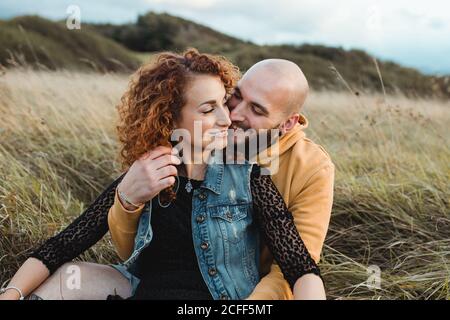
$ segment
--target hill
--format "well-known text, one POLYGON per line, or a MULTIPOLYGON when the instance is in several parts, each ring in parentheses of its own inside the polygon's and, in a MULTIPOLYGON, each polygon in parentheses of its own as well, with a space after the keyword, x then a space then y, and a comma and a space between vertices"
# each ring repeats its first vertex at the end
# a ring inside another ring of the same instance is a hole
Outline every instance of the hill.
POLYGON ((270 58, 282 58, 292 60, 302 67, 312 87, 316 89, 346 89, 350 87, 354 92, 367 91, 382 91, 380 72, 383 78, 385 90, 389 93, 400 91, 410 96, 450 96, 450 79, 446 77, 439 77, 427 76, 412 68, 406 68, 390 61, 380 61, 374 62, 374 58, 362 50, 347 50, 319 45, 269 45, 263 46, 248 42, 229 36, 197 23, 164 13, 160 14, 150 12, 144 15, 139 16, 136 22, 131 24, 117 25, 106 24, 100 25, 91 25, 93 29, 135 51, 150 52, 169 50, 181 51, 188 47, 195 47, 202 51, 226 55, 244 71, 259 60, 270 58), (341 79, 345 79, 346 85, 341 79))
POLYGON ((259 45, 230 36, 194 22, 167 14, 149 13, 138 16, 136 22, 122 25, 83 23, 81 30, 68 30, 63 22, 56 22, 35 16, 24 16, 5 21, 0 21, 0 64, 7 66, 18 62, 41 65, 51 69, 67 68, 72 69, 95 69, 101 71, 128 71, 134 69, 156 52, 167 50, 181 51, 189 47, 197 47, 200 51, 226 55, 244 71, 257 61, 268 58, 282 58, 291 60, 300 65, 314 90, 349 90, 357 94, 367 92, 380 92, 384 90, 388 93, 401 92, 409 96, 425 96, 450 97, 450 77, 427 76, 412 68, 407 68, 389 61, 375 61, 373 57, 361 50, 346 50, 339 48, 308 44, 298 45, 259 45))
POLYGON ((71 30, 67 29, 64 22, 55 22, 36 16, 22 16, 6 21, 0 21, 0 64, 7 66, 13 64, 33 64, 52 69, 66 68, 71 69, 94 69, 99 71, 110 70, 114 71, 135 69, 140 63, 138 58, 130 51, 114 41, 103 36, 92 30, 83 27, 79 30, 71 30))

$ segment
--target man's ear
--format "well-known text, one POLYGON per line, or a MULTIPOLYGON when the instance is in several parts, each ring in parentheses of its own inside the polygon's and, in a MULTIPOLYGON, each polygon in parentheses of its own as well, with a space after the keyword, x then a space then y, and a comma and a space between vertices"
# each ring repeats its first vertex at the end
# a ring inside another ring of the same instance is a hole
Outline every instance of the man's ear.
POLYGON ((284 134, 288 132, 293 129, 298 122, 300 117, 298 113, 293 113, 285 122, 281 124, 280 129, 281 133, 284 134))

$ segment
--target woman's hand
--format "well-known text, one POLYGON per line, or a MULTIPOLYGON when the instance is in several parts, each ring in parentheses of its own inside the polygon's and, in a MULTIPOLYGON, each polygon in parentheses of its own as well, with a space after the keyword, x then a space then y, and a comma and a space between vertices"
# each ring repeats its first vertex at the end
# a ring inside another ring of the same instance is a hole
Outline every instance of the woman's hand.
POLYGON ((2 294, 0 294, 0 300, 19 300, 20 296, 20 295, 17 291, 13 289, 10 289, 8 290, 2 294))
MULTIPOLYGON (((15 274, 7 286, 13 286, 19 288, 22 292, 25 297, 35 290, 38 286, 46 280, 50 274, 48 269, 40 260, 33 258, 28 258, 15 274)), ((0 295, 0 300, 19 300, 20 296, 18 290, 10 289, 0 295)))
MULTIPOLYGON (((178 157, 172 154, 172 148, 160 146, 143 155, 142 157, 134 162, 121 182, 118 187, 118 191, 122 192, 132 203, 139 204, 145 203, 153 198, 162 190, 174 184, 177 171, 175 165, 179 165, 181 162, 178 157)), ((137 208, 125 203, 121 203, 126 209, 131 211, 137 208)))

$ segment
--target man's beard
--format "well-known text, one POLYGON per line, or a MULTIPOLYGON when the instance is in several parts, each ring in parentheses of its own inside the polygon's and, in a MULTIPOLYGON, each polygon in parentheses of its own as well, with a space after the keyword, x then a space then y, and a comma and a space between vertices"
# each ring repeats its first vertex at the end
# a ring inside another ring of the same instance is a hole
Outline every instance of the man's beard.
POLYGON ((229 141, 227 148, 234 147, 233 153, 236 155, 240 153, 244 150, 245 159, 250 160, 255 158, 257 154, 263 151, 271 146, 276 143, 281 135, 281 131, 279 130, 280 124, 277 125, 269 129, 260 129, 255 131, 250 127, 237 122, 233 122, 231 126, 235 133, 237 132, 238 135, 244 135, 243 141, 239 141, 236 143, 234 139, 234 135, 229 135, 229 138, 233 139, 233 141, 229 141), (250 131, 254 131, 250 133, 250 131))

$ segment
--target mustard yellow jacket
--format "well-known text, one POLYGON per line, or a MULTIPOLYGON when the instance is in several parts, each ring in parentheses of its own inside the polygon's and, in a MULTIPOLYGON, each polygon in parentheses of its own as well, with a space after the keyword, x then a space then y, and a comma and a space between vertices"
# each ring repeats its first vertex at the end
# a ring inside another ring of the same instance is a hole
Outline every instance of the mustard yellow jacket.
MULTIPOLYGON (((303 130, 309 125, 307 119, 301 114, 298 124, 294 128, 279 139, 278 146, 272 149, 278 150, 278 171, 272 175, 272 180, 282 195, 284 200, 293 216, 297 229, 309 252, 314 260, 319 263, 321 252, 329 225, 333 200, 334 172, 334 166, 328 154, 324 149, 307 138, 303 130)), ((261 273, 265 274, 248 299, 275 300, 288 300, 293 298, 292 292, 279 267, 274 261, 267 247, 263 247, 261 255, 261 273)), ((267 159, 262 157, 259 164, 263 166, 267 159)), ((276 151, 269 156, 276 157, 276 151)))

